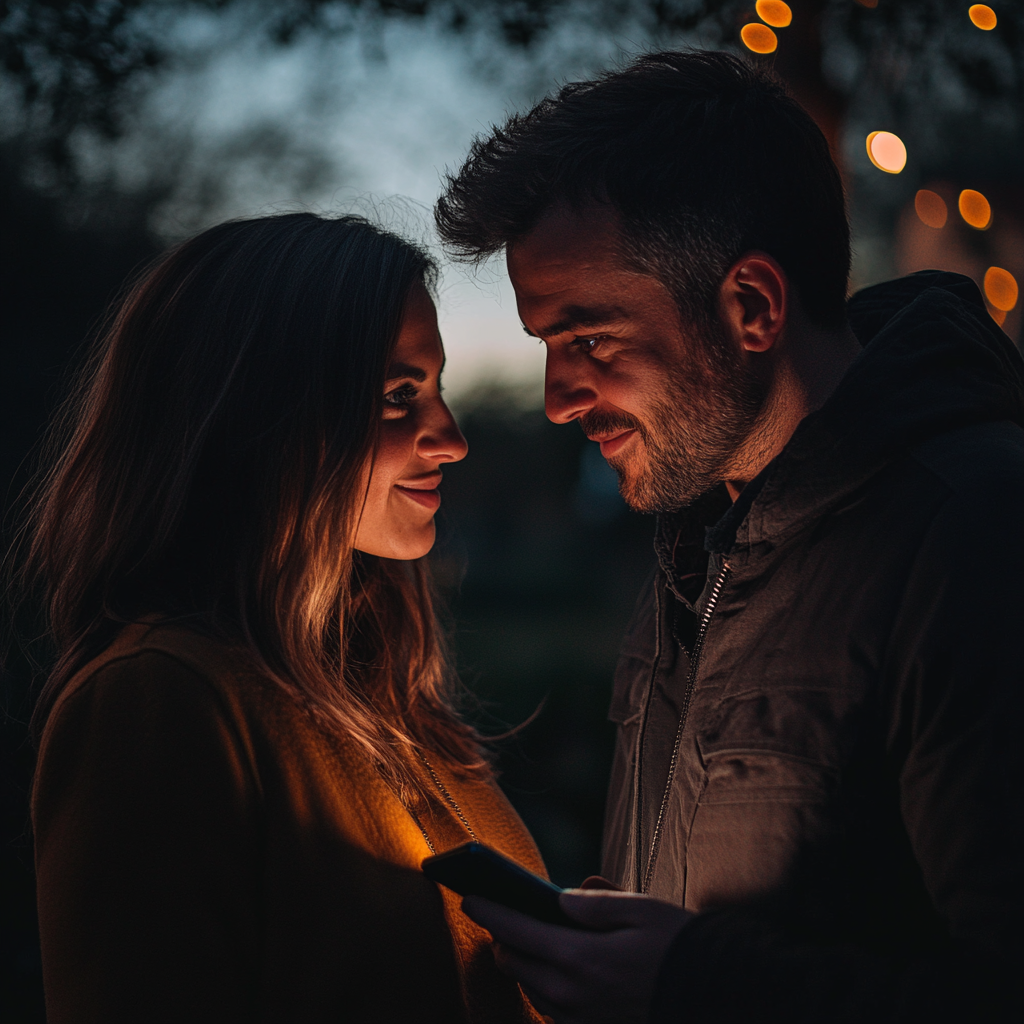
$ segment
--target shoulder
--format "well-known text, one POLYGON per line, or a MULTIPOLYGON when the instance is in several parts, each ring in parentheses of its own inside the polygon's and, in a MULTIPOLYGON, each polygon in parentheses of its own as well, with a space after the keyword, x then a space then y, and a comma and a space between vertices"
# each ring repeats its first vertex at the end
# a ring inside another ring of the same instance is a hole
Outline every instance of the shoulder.
POLYGON ((61 699, 65 700, 82 691, 97 690, 138 694, 140 698, 161 695, 172 697, 177 694, 195 699, 219 700, 234 704, 246 682, 261 676, 244 650, 227 642, 175 625, 137 623, 126 626, 110 646, 81 669, 69 683, 61 699))
POLYGON ((911 459, 941 487, 944 496, 937 506, 932 535, 954 531, 960 549, 1000 545, 1019 533, 1018 522, 1024 498, 1024 428, 1008 420, 977 424, 939 435, 915 447, 911 459))
POLYGON ((1024 484, 1024 429, 1019 424, 1005 420, 979 423, 935 436, 915 447, 911 455, 917 462, 937 476, 953 493, 986 493, 995 488, 1021 488, 1024 484))
MULTIPOLYGON (((992 422, 966 427, 932 439, 916 448, 912 458, 936 487, 937 500, 932 503, 907 574, 893 636, 893 652, 913 652, 918 665, 943 663, 939 676, 959 672, 965 678, 975 679, 980 671, 991 680, 1019 678, 1024 636, 1018 625, 1024 615, 1024 590, 1017 583, 1024 569, 1024 531, 1019 527, 1024 501, 1024 429, 1011 422, 992 422)), ((912 509, 912 497, 907 495, 906 509, 912 509)))
POLYGON ((255 753, 257 737, 238 700, 221 681, 222 672, 204 660, 185 659, 146 638, 146 628, 129 627, 106 651, 83 668, 64 689, 47 718, 40 744, 31 798, 36 829, 47 829, 60 815, 85 806, 93 816, 127 806, 150 821, 142 809, 154 803, 164 807, 211 800, 224 807, 248 805, 261 790, 255 753))
POLYGON ((201 708, 217 709, 223 703, 213 677, 162 651, 143 649, 100 657, 88 665, 72 679, 55 704, 50 716, 54 718, 99 708, 118 709, 121 714, 153 714, 158 708, 167 711, 176 706, 197 711, 201 708))
POLYGON ((66 685, 48 716, 41 743, 41 757, 56 736, 85 732, 101 734, 111 730, 168 736, 195 735, 205 730, 233 743, 248 746, 252 704, 262 681, 241 652, 226 644, 184 629, 159 625, 134 624, 126 627, 109 647, 80 670, 66 685))

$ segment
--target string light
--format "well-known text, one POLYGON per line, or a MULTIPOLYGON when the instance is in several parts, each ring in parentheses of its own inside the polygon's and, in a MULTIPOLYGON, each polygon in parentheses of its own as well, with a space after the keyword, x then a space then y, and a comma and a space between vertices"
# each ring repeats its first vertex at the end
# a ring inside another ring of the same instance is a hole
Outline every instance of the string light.
POLYGON ((789 6, 781 0, 756 0, 755 9, 757 14, 766 24, 775 28, 786 28, 792 23, 792 12, 789 6))
POLYGON ((763 54, 774 52, 779 44, 774 32, 765 25, 751 22, 743 26, 740 32, 741 39, 745 46, 754 53, 763 54))
POLYGON ((914 202, 917 215, 922 222, 931 228, 940 229, 945 226, 948 216, 947 205, 940 195, 930 190, 922 189, 916 193, 914 202))
POLYGON ((1016 305, 1019 292, 1017 281, 1009 271, 998 267, 990 267, 985 274, 983 283, 985 296, 991 306, 1004 313, 1011 311, 1016 305))
POLYGON ((900 138, 893 133, 882 131, 874 131, 867 136, 866 143, 867 154, 874 166, 888 173, 897 174, 901 172, 906 165, 907 157, 906 147, 900 138))
POLYGON ((960 194, 958 202, 959 211, 964 221, 971 226, 979 230, 985 230, 990 226, 992 219, 991 206, 985 196, 979 192, 971 189, 965 189, 960 194))
POLYGON ((997 26, 997 17, 994 10, 989 6, 981 4, 974 4, 968 10, 968 15, 972 23, 978 28, 989 32, 997 26))

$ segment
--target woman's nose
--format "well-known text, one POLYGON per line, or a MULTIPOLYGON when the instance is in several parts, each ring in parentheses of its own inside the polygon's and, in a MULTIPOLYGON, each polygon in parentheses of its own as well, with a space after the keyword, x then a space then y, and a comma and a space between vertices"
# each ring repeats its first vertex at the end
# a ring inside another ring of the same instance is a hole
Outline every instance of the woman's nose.
POLYGON ((468 444, 453 415, 446 405, 442 403, 437 415, 419 437, 417 446, 420 456, 442 462, 455 462, 464 459, 468 451, 468 444))

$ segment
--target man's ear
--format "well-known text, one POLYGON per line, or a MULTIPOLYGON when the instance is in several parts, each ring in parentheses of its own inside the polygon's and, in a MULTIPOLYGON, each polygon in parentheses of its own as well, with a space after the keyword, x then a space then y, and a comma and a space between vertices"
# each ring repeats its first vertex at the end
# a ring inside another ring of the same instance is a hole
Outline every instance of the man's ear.
POLYGON ((752 352, 767 352, 775 344, 786 325, 790 310, 790 284, 784 270, 774 258, 762 251, 750 251, 739 258, 730 268, 719 289, 719 312, 722 323, 739 348, 752 352))

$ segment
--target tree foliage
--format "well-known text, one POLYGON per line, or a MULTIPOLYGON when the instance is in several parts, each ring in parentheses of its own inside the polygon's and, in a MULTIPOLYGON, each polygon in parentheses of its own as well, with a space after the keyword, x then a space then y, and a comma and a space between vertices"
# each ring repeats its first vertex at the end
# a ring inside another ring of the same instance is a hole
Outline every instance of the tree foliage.
MULTIPOLYGON (((742 25, 757 18, 752 0, 71 0, 7 0, 0 21, 0 48, 9 143, 16 142, 19 160, 47 166, 49 183, 73 190, 76 178, 70 138, 83 129, 110 138, 122 131, 133 102, 161 70, 173 66, 178 57, 165 29, 172 19, 195 13, 214 14, 248 6, 270 43, 286 48, 308 33, 343 33, 377 19, 433 19, 454 34, 487 24, 511 47, 531 48, 564 19, 584 18, 613 32, 625 23, 644 26, 650 38, 671 45, 681 41, 713 46, 737 46, 742 25)), ((782 74, 832 103, 837 118, 849 108, 872 111, 897 127, 914 121, 924 133, 942 141, 946 122, 958 125, 982 111, 973 128, 999 136, 1004 153, 1015 158, 1022 152, 1020 111, 1024 106, 1024 3, 995 2, 1000 24, 994 32, 979 32, 967 22, 966 0, 877 0, 874 8, 852 0, 792 0, 794 26, 781 31, 779 52, 771 58, 782 74)))

